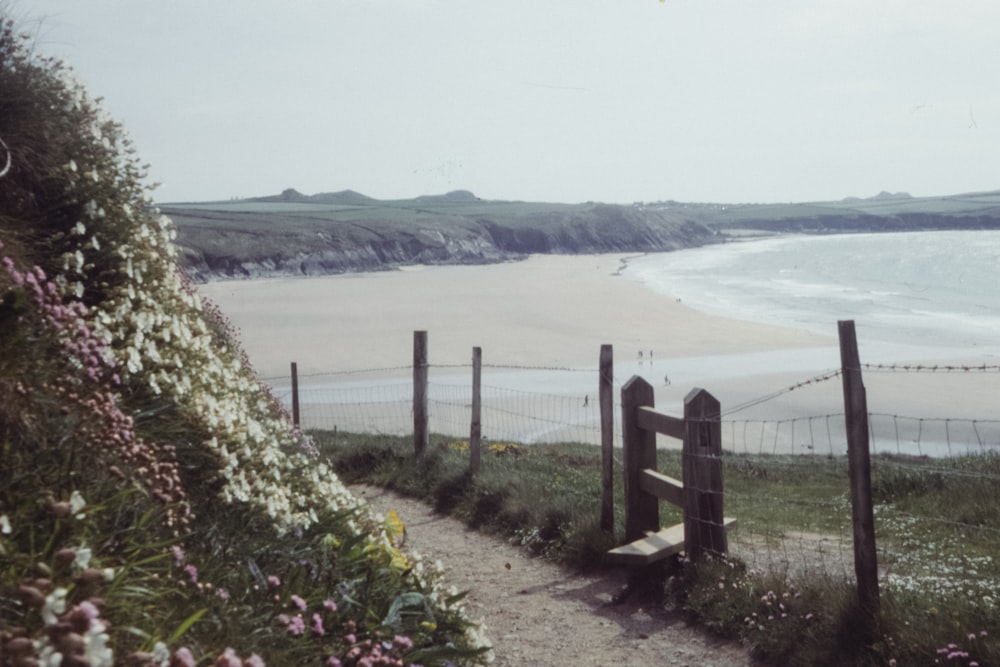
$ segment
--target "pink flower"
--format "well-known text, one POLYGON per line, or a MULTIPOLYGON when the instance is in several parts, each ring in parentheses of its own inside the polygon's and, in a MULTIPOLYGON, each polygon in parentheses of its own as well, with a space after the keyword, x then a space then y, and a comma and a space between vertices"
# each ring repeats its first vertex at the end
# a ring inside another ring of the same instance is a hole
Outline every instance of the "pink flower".
POLYGON ((288 628, 288 632, 294 636, 301 636, 305 631, 305 623, 301 615, 297 615, 290 619, 287 628, 288 628))
POLYGON ((189 564, 184 567, 184 570, 188 575, 193 583, 198 581, 198 570, 193 564, 189 564))
POLYGON ((343 667, 341 662, 336 656, 331 656, 327 662, 327 667, 343 667))
POLYGON ((242 667, 242 661, 232 648, 226 648, 222 655, 218 657, 215 663, 215 667, 242 667))
POLYGON ((334 601, 327 599, 322 604, 325 609, 332 612, 336 611, 338 607, 334 601))
POLYGON ((177 545, 171 546, 171 551, 174 555, 175 563, 178 567, 182 565, 185 559, 185 552, 181 547, 177 545))
POLYGON ((317 613, 312 614, 312 630, 316 635, 323 636, 326 634, 323 624, 322 617, 317 613))
POLYGON ((170 664, 173 667, 195 667, 196 663, 190 650, 186 647, 181 647, 175 651, 173 658, 170 664))
POLYGON ((282 581, 278 577, 270 574, 267 578, 268 586, 275 588, 280 587, 282 581))
POLYGON ((255 654, 252 654, 250 657, 243 661, 243 667, 265 667, 265 663, 262 658, 255 654))
POLYGON ((100 616, 100 612, 96 605, 89 600, 84 600, 78 605, 80 610, 88 620, 92 621, 100 616))
POLYGON ((305 611, 307 606, 307 605, 304 599, 297 595, 293 594, 291 598, 292 603, 301 611, 305 611))

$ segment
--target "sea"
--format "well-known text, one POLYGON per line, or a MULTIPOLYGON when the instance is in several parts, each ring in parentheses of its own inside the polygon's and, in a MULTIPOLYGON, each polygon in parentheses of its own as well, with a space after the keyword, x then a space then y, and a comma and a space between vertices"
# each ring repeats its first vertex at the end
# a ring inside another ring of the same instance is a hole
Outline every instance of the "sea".
POLYGON ((836 336, 838 320, 854 320, 860 347, 878 356, 898 356, 902 352, 933 357, 1000 355, 1000 231, 935 231, 870 234, 802 235, 760 238, 668 253, 658 253, 630 259, 623 274, 702 312, 738 319, 799 328, 836 336))
MULTIPOLYGON (((939 456, 1000 450, 1000 421, 996 420, 997 372, 1000 367, 1000 231, 935 231, 899 233, 779 236, 740 241, 675 252, 630 258, 622 274, 704 313, 743 320, 797 328, 838 337, 838 320, 854 320, 866 384, 869 388, 870 428, 874 451, 939 456), (923 370, 910 374, 915 365, 923 370)), ((810 369, 839 368, 839 351, 830 348, 745 354, 711 365, 703 359, 664 361, 681 382, 725 390, 733 381, 708 375, 713 367, 732 376, 764 377, 767 370, 810 374, 810 369)), ((840 453, 844 442, 837 436, 828 445, 831 452, 840 453)), ((799 392, 782 395, 782 405, 787 405, 799 392)), ((830 410, 835 401, 811 406, 830 410)), ((799 451, 796 445, 780 448, 786 451, 799 451)))

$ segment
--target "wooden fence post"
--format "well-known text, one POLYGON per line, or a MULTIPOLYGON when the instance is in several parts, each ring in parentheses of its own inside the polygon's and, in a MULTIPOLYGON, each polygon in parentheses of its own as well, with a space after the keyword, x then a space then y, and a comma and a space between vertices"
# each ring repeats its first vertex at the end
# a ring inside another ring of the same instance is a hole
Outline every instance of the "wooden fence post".
POLYGON ((625 514, 625 540, 629 542, 644 538, 646 531, 654 532, 660 530, 659 511, 659 501, 657 497, 641 489, 639 478, 643 469, 656 469, 656 432, 638 427, 638 407, 654 407, 654 396, 653 387, 641 377, 635 376, 622 387, 622 413, 625 514))
POLYGON ((414 430, 414 448, 416 457, 422 455, 427 448, 428 440, 428 374, 427 331, 414 331, 413 344, 413 408, 414 430))
POLYGON ((611 344, 603 344, 600 351, 599 364, 599 387, 598 391, 601 427, 602 467, 602 491, 600 524, 602 531, 614 533, 614 427, 613 404, 613 349, 611 344))
POLYGON ((470 471, 474 474, 479 473, 481 458, 481 384, 482 352, 481 347, 473 347, 472 410, 469 445, 470 459, 470 471))
POLYGON ((291 364, 291 378, 292 400, 292 415, 293 425, 296 429, 301 427, 300 414, 299 393, 297 367, 297 363, 293 361, 291 364))
POLYGON ((720 402, 704 389, 694 389, 685 397, 684 418, 684 435, 682 451, 682 470, 685 532, 685 550, 689 558, 696 561, 705 550, 724 555, 728 549, 723 510, 723 480, 721 439, 720 402))
POLYGON ((853 527, 854 555, 859 601, 862 609, 873 623, 877 620, 879 608, 878 572, 871 482, 870 453, 866 391, 863 383, 854 320, 838 321, 844 396, 853 527))

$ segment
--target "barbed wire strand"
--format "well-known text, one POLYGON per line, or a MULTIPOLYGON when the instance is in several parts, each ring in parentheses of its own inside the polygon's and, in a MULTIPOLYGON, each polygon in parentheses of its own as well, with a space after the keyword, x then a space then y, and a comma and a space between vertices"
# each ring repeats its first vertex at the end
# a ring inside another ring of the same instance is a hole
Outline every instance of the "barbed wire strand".
POLYGON ((722 411, 723 416, 730 415, 776 399, 786 394, 810 385, 817 384, 833 379, 841 375, 841 370, 832 370, 799 382, 771 393, 747 401, 722 411))

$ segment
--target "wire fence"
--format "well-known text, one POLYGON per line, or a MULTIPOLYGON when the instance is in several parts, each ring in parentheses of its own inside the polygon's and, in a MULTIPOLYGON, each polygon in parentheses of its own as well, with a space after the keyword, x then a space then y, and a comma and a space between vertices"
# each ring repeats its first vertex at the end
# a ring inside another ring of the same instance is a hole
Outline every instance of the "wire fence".
MULTIPOLYGON (((853 580, 853 537, 843 406, 830 398, 841 380, 839 371, 831 371, 733 405, 722 405, 721 429, 725 468, 725 515, 737 518, 738 528, 730 534, 729 548, 752 568, 791 579, 819 574, 853 580), (784 403, 809 397, 815 391, 828 411, 780 419, 746 417, 766 406, 779 414, 784 403)), ((871 412, 869 422, 881 586, 946 595, 972 596, 989 609, 1000 610, 1000 564, 991 557, 1000 544, 1000 421, 987 414, 977 419, 871 412)), ((484 365, 481 395, 483 442, 536 444, 574 442, 600 446, 602 437, 600 411, 597 399, 598 371, 541 367, 503 367, 484 365)), ((302 428, 405 435, 413 432, 412 379, 400 368, 299 375, 299 401, 302 428)), ((471 366, 430 366, 428 395, 429 431, 458 439, 468 438, 472 411, 471 366)), ((973 392, 995 392, 999 366, 878 366, 864 366, 864 373, 895 374, 932 373, 984 384, 973 392)), ((614 443, 621 447, 621 379, 615 377, 614 443)), ((268 379, 276 396, 289 406, 292 400, 288 377, 268 379)), ((661 448, 680 447, 665 437, 661 448)), ((941 396, 940 409, 948 409, 948 395, 941 396)), ((622 469, 619 452, 615 468, 622 469)))
MULTIPOLYGON (((572 442, 596 445, 601 443, 600 413, 596 398, 597 371, 549 367, 484 365, 484 377, 495 374, 497 385, 485 380, 481 387, 483 438, 488 441, 533 444, 572 442), (538 386, 547 390, 530 391, 519 387, 538 386), (584 389, 589 382, 594 388, 584 389)), ((298 375, 300 419, 302 428, 402 435, 413 433, 413 380, 400 374, 410 368, 395 367, 333 373, 311 373, 298 375)), ((428 385, 429 427, 431 432, 455 438, 468 438, 472 413, 472 392, 471 365, 431 365, 428 385)), ((272 386, 272 392, 287 408, 292 406, 292 393, 290 376, 263 379, 272 386)), ((620 427, 616 424, 616 442, 620 443, 620 427)))

